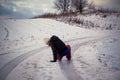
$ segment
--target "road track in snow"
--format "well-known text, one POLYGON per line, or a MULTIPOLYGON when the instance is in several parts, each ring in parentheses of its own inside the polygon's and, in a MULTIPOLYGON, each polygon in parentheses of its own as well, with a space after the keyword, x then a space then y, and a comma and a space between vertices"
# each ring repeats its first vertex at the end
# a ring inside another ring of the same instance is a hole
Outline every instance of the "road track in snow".
MULTIPOLYGON (((20 63, 26 59, 32 56, 33 55, 34 55, 42 51, 43 50, 47 49, 47 46, 46 46, 36 49, 33 50, 23 54, 17 57, 10 61, 6 64, 0 69, 0 80, 5 80, 9 73, 20 63)), ((72 48, 72 53, 74 53, 80 46, 85 45, 91 42, 92 41, 98 40, 96 39, 93 38, 93 39, 89 37, 84 37, 86 38, 82 38, 72 39, 64 42, 70 42, 68 43, 73 42, 80 40, 78 41, 85 40, 87 41, 83 41, 79 43, 72 45, 71 44, 72 48)), ((71 78, 70 75, 66 75, 68 80, 70 80, 70 77, 72 80, 72 76, 71 78)), ((76 75, 73 75, 79 78, 81 77, 77 75, 77 73, 75 72, 73 73, 76 73, 76 75)), ((61 63, 60 65, 61 69, 62 69, 61 63)), ((70 68, 66 68, 69 69, 71 72, 70 68)), ((70 66, 73 67, 75 66, 70 66)), ((73 69, 72 71, 74 71, 73 69)), ((66 72, 65 74, 67 74, 66 72)), ((82 78, 80 79, 82 80, 82 78)))

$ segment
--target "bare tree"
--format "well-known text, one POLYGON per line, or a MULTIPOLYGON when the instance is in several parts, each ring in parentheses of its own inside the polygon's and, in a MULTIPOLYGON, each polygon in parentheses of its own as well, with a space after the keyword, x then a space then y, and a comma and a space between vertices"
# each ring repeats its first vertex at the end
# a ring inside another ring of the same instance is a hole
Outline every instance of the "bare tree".
POLYGON ((69 12, 70 0, 56 0, 55 3, 55 8, 61 12, 64 13, 68 13, 69 12))
POLYGON ((87 6, 88 2, 88 0, 72 0, 71 4, 72 2, 71 7, 72 5, 73 9, 75 9, 75 11, 82 13, 84 8, 87 6))
POLYGON ((55 8, 62 13, 74 12, 78 12, 82 14, 85 8, 87 7, 87 8, 95 10, 95 7, 94 2, 87 2, 91 0, 56 0, 55 3, 55 8))
POLYGON ((93 1, 88 4, 88 8, 91 9, 95 10, 95 5, 93 1))

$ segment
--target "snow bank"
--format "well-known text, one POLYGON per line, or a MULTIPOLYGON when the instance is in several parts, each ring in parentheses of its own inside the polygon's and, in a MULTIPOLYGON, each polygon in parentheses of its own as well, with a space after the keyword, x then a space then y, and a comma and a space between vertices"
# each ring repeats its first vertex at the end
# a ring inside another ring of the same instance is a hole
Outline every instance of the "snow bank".
POLYGON ((120 30, 120 26, 118 25, 120 25, 119 20, 120 22, 120 14, 118 13, 95 13, 93 14, 88 14, 82 15, 78 14, 77 16, 69 16, 58 18, 56 19, 59 21, 61 21, 69 24, 78 26, 83 28, 92 29, 108 30, 120 30))

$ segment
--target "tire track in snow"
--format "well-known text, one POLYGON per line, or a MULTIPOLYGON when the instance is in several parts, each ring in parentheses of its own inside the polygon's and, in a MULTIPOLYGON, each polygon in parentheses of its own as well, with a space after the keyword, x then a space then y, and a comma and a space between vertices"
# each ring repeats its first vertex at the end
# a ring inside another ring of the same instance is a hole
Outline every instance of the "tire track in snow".
POLYGON ((6 27, 4 28, 6 32, 7 32, 4 40, 7 40, 9 36, 9 31, 6 27))
MULTIPOLYGON (((5 80, 8 75, 19 63, 23 61, 29 57, 42 51, 43 50, 47 49, 47 46, 46 46, 33 50, 21 55, 10 61, 4 66, 0 69, 0 80, 5 80)), ((64 42, 70 42, 84 39, 88 39, 90 37, 84 37, 86 38, 82 38, 72 39, 64 42)), ((74 51, 78 49, 80 47, 76 48, 75 47, 74 51)), ((78 45, 82 44, 80 43, 81 44, 76 44, 78 45)), ((87 42, 83 43, 84 44, 87 42)), ((88 42, 89 42, 89 41, 88 40, 88 42)))
MULTIPOLYGON (((9 30, 7 28, 0 24, 0 30, 1 28, 4 32, 5 30, 5 34, 3 39, 6 40, 8 39, 9 35, 9 30)), ((1 33, 2 35, 4 34, 2 33, 1 33)))
POLYGON ((47 48, 48 47, 41 47, 43 48, 39 48, 28 52, 24 54, 17 57, 9 62, 4 66, 2 66, 4 67, 0 69, 0 80, 5 80, 8 74, 21 62, 27 58, 43 50, 47 48))

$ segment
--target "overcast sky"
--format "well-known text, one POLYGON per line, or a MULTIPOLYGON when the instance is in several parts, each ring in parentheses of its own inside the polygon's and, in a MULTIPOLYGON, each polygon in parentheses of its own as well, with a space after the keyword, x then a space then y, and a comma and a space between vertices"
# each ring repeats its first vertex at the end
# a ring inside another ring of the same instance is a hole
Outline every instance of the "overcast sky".
POLYGON ((54 1, 56 0, 0 0, 0 16, 11 16, 20 17, 24 17, 24 16, 28 17, 32 16, 37 15, 48 12, 53 12, 56 10, 52 7, 54 7, 54 1))
MULTIPOLYGON (((54 1, 56 0, 0 0, 0 16, 4 17, 8 17, 21 18, 26 18, 38 15, 45 13, 51 12, 55 12, 54 5, 54 1)), ((108 3, 110 4, 115 3, 115 4, 119 2, 120 2, 120 0, 92 0, 96 3, 94 4, 100 5, 104 3, 104 4, 108 3)))

